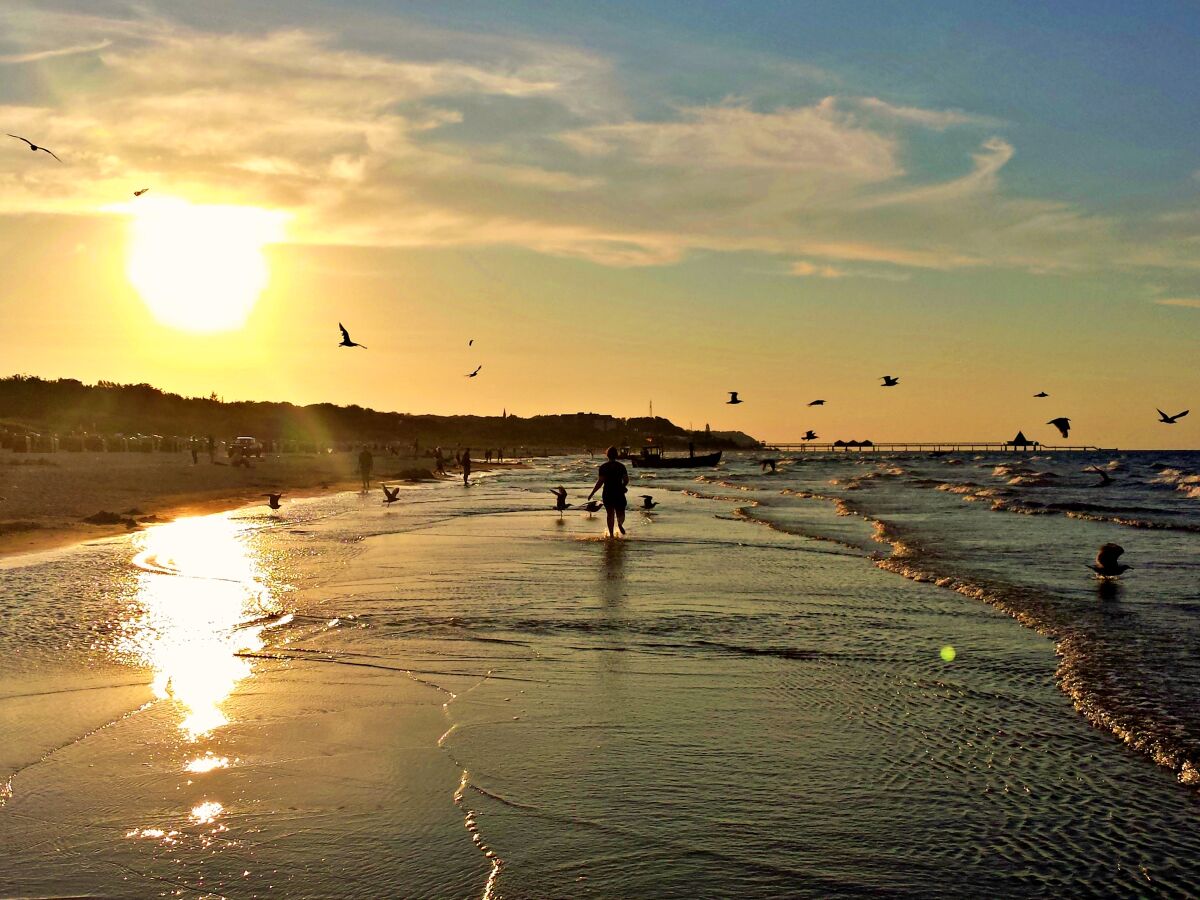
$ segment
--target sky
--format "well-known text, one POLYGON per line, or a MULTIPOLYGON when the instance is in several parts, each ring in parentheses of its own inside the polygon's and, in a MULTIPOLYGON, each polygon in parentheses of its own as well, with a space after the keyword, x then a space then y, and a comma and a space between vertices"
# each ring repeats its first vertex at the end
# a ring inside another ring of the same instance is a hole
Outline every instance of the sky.
POLYGON ((1124 448, 1200 447, 1200 53, 1200 20, 1191 4, 1141 3, 576 2, 141 2, 9 0, 0 9, 0 132, 25 136, 61 160, 0 134, 0 373, 148 383, 187 395, 350 404, 422 414, 596 412, 663 415, 686 427, 743 430, 767 441, 796 440, 809 428, 825 439, 1004 441, 1021 429, 1032 439, 1061 444, 1049 418, 1072 419, 1071 443, 1124 448), (368 350, 337 348, 340 321, 368 350), (1196 405, 1196 415, 1162 426, 1155 408, 1175 413, 1196 405))

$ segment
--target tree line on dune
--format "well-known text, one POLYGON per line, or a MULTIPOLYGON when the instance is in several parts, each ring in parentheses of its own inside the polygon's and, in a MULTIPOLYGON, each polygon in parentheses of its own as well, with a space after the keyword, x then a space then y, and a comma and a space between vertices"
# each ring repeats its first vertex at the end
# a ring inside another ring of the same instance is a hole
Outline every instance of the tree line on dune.
POLYGON ((667 447, 685 447, 690 442, 717 450, 756 446, 754 439, 740 432, 688 431, 661 417, 620 418, 596 413, 538 415, 525 418, 506 413, 498 416, 453 415, 445 416, 380 411, 355 405, 340 406, 328 403, 299 406, 286 402, 254 401, 225 402, 216 396, 186 397, 143 384, 121 384, 105 381, 89 385, 75 379, 46 380, 34 376, 16 375, 0 378, 0 423, 10 428, 64 435, 85 433, 228 437, 247 434, 262 440, 329 446, 350 443, 442 445, 464 445, 509 447, 598 448, 613 444, 638 448, 651 438, 667 447))

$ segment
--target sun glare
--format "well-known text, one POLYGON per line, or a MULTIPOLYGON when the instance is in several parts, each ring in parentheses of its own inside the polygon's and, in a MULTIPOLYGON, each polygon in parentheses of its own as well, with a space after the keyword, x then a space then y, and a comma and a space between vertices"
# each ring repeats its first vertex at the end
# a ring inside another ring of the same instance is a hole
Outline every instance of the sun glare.
POLYGON ((220 205, 197 205, 173 198, 144 198, 125 206, 133 217, 127 276, 157 320, 168 326, 196 332, 228 331, 242 326, 269 280, 269 268, 262 252, 265 245, 283 239, 284 214, 255 207, 220 205))

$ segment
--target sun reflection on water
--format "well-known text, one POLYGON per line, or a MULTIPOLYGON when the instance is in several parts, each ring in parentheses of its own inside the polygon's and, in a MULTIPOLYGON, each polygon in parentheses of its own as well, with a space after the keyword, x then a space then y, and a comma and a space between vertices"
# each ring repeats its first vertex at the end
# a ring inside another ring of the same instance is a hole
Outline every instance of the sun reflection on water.
POLYGON ((251 673, 251 663, 238 654, 262 650, 264 628, 282 623, 277 602, 259 558, 248 543, 246 527, 225 515, 179 520, 138 534, 139 551, 133 562, 140 572, 122 647, 154 671, 153 692, 160 698, 172 698, 184 711, 180 727, 189 740, 197 739, 229 722, 221 706, 239 682, 251 673))

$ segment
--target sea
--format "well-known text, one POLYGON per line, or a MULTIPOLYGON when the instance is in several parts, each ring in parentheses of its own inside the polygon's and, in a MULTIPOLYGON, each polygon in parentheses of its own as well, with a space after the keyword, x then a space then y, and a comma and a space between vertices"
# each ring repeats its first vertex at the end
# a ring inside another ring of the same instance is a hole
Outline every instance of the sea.
POLYGON ((478 473, 470 487, 449 481, 409 486, 387 507, 380 491, 324 496, 165 523, 133 534, 0 562, 0 896, 530 898, 1196 896, 1200 864, 1200 453, 729 454, 715 469, 632 469, 625 537, 606 538, 603 517, 581 510, 600 458, 548 458, 478 473), (1088 567, 1104 543, 1122 546, 1123 576, 1101 579, 1088 567), (563 485, 573 507, 556 513, 551 489, 563 485))

